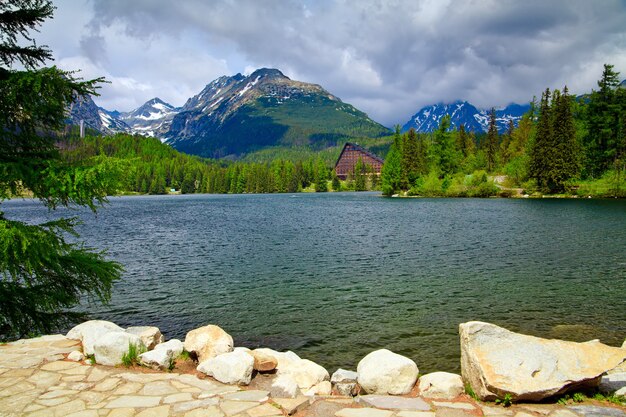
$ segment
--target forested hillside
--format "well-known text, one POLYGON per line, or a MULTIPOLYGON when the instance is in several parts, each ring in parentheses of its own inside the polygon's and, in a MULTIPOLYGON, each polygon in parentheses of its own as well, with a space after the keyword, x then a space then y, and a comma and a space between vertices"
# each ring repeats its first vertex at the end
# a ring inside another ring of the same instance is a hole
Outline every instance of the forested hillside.
POLYGON ((530 111, 522 117, 517 128, 511 123, 505 134, 498 134, 495 111, 491 111, 488 133, 477 137, 462 126, 451 132, 449 116, 443 117, 437 130, 431 134, 417 134, 413 129, 401 136, 398 128, 383 168, 382 179, 383 194, 390 195, 400 193, 425 196, 468 196, 509 195, 517 191, 527 194, 563 194, 626 197, 626 181, 624 177, 626 161, 626 90, 619 83, 619 73, 615 72, 612 65, 605 65, 602 77, 598 82, 598 90, 577 99, 569 94, 566 86, 560 91, 545 90, 539 103, 532 103, 530 111), (499 187, 487 178, 496 178, 504 182, 504 187, 499 187))

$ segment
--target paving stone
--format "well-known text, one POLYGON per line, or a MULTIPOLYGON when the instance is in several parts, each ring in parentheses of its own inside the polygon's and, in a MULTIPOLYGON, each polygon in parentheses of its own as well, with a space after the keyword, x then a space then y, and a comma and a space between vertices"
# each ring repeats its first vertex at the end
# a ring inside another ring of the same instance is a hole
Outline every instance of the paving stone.
POLYGON ((75 390, 56 390, 54 391, 50 391, 43 394, 38 398, 43 399, 50 399, 65 396, 76 394, 79 392, 75 390))
POLYGON ((473 404, 462 402, 449 402, 433 401, 433 405, 437 407, 451 408, 455 409, 466 410, 474 410, 475 408, 473 404))
POLYGON ((186 374, 182 374, 177 376, 176 380, 183 383, 202 390, 204 392, 209 392, 217 394, 225 394, 225 393, 238 391, 241 390, 237 387, 223 384, 209 380, 201 380, 195 376, 186 374))
POLYGON ((135 417, 168 417, 169 415, 170 407, 169 405, 165 405, 163 406, 157 407, 144 410, 135 415, 137 416, 135 417))
POLYGON ((211 407, 200 409, 193 410, 186 413, 183 417, 224 417, 224 415, 219 408, 215 406, 211 406, 211 407))
POLYGON ((124 395, 135 394, 144 386, 140 383, 136 382, 126 382, 121 385, 114 390, 113 393, 115 395, 124 395))
POLYGON ((136 396, 128 395, 119 397, 109 402, 106 406, 106 408, 146 407, 155 407, 160 403, 161 397, 155 396, 136 396))
POLYGON ((574 406, 568 406, 567 408, 582 416, 587 417, 626 417, 626 412, 622 410, 616 408, 591 405, 578 405, 574 406))
POLYGON ((41 411, 53 412, 55 417, 65 417, 70 414, 80 411, 85 410, 86 406, 84 402, 80 400, 75 400, 41 411))
POLYGON ((82 410, 84 411, 79 411, 68 415, 65 417, 99 417, 99 414, 97 410, 82 410))
POLYGON ((376 409, 377 408, 345 408, 336 412, 334 416, 341 417, 390 417, 394 414, 392 411, 376 409))
POLYGON ((84 391, 78 394, 77 398, 82 400, 86 402, 88 405, 92 405, 100 403, 107 398, 108 394, 103 393, 99 392, 95 392, 90 390, 88 391, 84 391))
POLYGON ((258 405, 258 402, 246 401, 241 401, 225 400, 220 403, 221 410, 228 416, 231 416, 239 413, 254 407, 258 405))
POLYGON ((58 383, 62 377, 58 373, 45 371, 37 371, 27 378, 27 381, 34 383, 38 387, 43 388, 47 388, 58 383))
POLYGON ((401 417, 435 417, 435 412, 415 411, 401 411, 397 413, 396 412, 396 416, 401 417))
POLYGON ((119 408, 117 409, 111 410, 107 415, 107 417, 134 417, 136 413, 134 408, 119 408))
POLYGON ((226 400, 251 401, 263 402, 268 400, 269 393, 268 391, 254 390, 245 390, 243 391, 234 392, 221 395, 226 400))
POLYGON ((47 371, 59 371, 66 370, 79 367, 81 365, 79 364, 74 362, 62 361, 55 361, 43 365, 40 369, 47 371))
POLYGON ((192 395, 189 393, 177 393, 175 394, 169 395, 165 397, 164 396, 163 403, 166 404, 170 404, 180 402, 188 401, 192 401, 193 399, 192 395))
POLYGON ((477 415, 473 412, 470 412, 466 410, 449 408, 440 408, 435 411, 435 417, 474 417, 477 415))
POLYGON ((535 417, 534 415, 523 411, 520 411, 516 413, 514 417, 535 417))
POLYGON ((92 371, 88 377, 87 376, 87 381, 92 382, 97 382, 112 374, 112 373, 99 367, 93 367, 92 371))
POLYGON ((569 410, 563 409, 553 410, 549 415, 549 417, 579 417, 579 415, 569 410))
POLYGON ((554 409, 554 406, 537 404, 523 404, 522 403, 521 408, 525 410, 543 415, 547 415, 551 413, 554 409))
POLYGON ((41 405, 48 407, 50 407, 65 403, 70 401, 72 399, 65 397, 59 397, 61 398, 43 399, 38 399, 36 402, 41 405))
POLYGON ((481 410, 482 409, 484 416, 513 416, 514 412, 514 411, 506 408, 500 407, 495 407, 483 405, 480 405, 481 410))
POLYGON ((246 410, 246 412, 249 416, 254 417, 282 416, 283 415, 282 411, 276 407, 266 403, 267 404, 257 405, 256 407, 246 410))
POLYGON ((202 400, 197 400, 186 402, 176 403, 172 405, 172 413, 180 413, 192 410, 196 408, 203 408, 211 406, 217 406, 220 401, 216 398, 210 398, 202 400))
POLYGON ((139 392, 142 395, 164 395, 173 394, 178 392, 178 390, 166 381, 155 381, 157 382, 152 382, 145 385, 139 392))
POLYGON ((108 378, 110 379, 106 379, 95 386, 94 386, 93 390, 98 391, 111 391, 117 387, 121 382, 121 379, 117 378, 108 378))
POLYGON ((356 401, 373 407, 382 409, 399 410, 430 411, 430 405, 420 398, 411 398, 386 395, 365 395, 356 398, 356 401))
POLYGON ((308 397, 298 397, 296 398, 274 398, 273 402, 280 406, 289 416, 308 407, 310 403, 308 397))
POLYGON ((62 381, 67 382, 74 382, 83 381, 86 379, 84 375, 70 375, 68 376, 63 376, 61 379, 62 381))
POLYGON ((32 404, 24 408, 23 412, 28 413, 28 412, 32 412, 44 409, 47 407, 37 404, 32 404))
POLYGON ((13 377, 13 378, 18 377, 28 377, 32 375, 35 371, 35 369, 14 369, 7 371, 3 376, 4 378, 13 377))

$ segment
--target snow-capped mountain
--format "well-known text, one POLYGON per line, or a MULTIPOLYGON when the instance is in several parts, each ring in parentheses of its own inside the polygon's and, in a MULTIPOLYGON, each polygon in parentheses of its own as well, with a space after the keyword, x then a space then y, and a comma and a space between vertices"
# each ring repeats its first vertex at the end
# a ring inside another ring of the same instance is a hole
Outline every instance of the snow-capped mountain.
POLYGON ((104 134, 111 134, 119 132, 130 132, 131 128, 115 114, 117 112, 111 112, 97 106, 90 96, 85 97, 79 97, 75 102, 71 104, 68 113, 68 124, 79 125, 83 119, 85 127, 95 130, 104 134))
POLYGON ((364 113, 334 96, 320 86, 289 79, 277 69, 262 68, 247 76, 239 74, 231 77, 223 76, 211 82, 197 95, 189 99, 174 118, 166 135, 167 142, 178 150, 188 153, 212 157, 236 156, 268 146, 293 146, 312 145, 318 147, 333 145, 341 139, 357 136, 367 136, 374 137, 389 134, 388 129, 373 121, 364 113))
POLYGON ((141 106, 129 112, 122 113, 118 113, 119 119, 129 126, 132 133, 147 136, 162 138, 168 131, 174 116, 181 110, 157 98, 153 98, 141 106))
MULTIPOLYGON (((449 114, 451 119, 451 128, 457 129, 462 123, 467 130, 472 130, 476 132, 485 132, 488 130, 490 109, 479 109, 466 101, 458 101, 448 104, 437 104, 424 107, 417 112, 403 127, 401 130, 406 131, 412 128, 419 132, 431 132, 437 129, 441 120, 445 115, 449 114)), ((502 133, 506 131, 510 120, 516 125, 524 114, 529 110, 530 105, 511 104, 503 109, 496 109, 496 121, 499 132, 502 133)))

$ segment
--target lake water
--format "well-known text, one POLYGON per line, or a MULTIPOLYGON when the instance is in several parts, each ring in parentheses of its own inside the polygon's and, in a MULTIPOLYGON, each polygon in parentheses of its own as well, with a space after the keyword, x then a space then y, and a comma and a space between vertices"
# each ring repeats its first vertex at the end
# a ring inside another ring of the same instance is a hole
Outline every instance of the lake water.
POLYGON ((233 335, 236 345, 292 350, 327 367, 331 373, 338 367, 354 369, 364 354, 383 347, 415 359, 422 373, 436 370, 459 371, 458 324, 470 320, 487 321, 529 334, 581 341, 597 338, 610 345, 620 345, 626 336, 626 200, 385 199, 374 193, 332 193, 285 195, 197 195, 113 198, 96 216, 87 211, 59 210, 51 215, 34 201, 10 201, 1 205, 7 216, 37 222, 59 215, 80 215, 86 223, 78 228, 85 242, 94 247, 107 249, 110 257, 126 265, 123 280, 115 285, 110 306, 85 305, 94 318, 109 319, 121 325, 157 325, 167 337, 184 339, 186 331, 207 324, 217 324, 233 335))

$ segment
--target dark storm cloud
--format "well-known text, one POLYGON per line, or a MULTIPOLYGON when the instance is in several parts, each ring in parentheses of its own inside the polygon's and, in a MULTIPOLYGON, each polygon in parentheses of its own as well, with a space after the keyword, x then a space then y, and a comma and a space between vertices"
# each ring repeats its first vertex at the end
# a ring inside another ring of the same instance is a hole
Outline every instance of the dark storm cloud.
POLYGON ((377 1, 216 0, 212 1, 93 0, 93 17, 81 42, 85 54, 95 63, 122 71, 123 65, 115 65, 126 56, 129 74, 140 78, 140 70, 132 71, 132 54, 141 55, 143 47, 162 51, 164 63, 160 65, 155 57, 151 77, 157 78, 162 67, 164 77, 184 76, 189 78, 170 80, 171 84, 190 83, 198 92, 202 84, 209 82, 219 69, 229 69, 234 72, 263 65, 278 67, 294 78, 320 84, 346 101, 356 105, 387 125, 403 122, 422 105, 464 98, 479 106, 489 107, 527 101, 547 87, 561 87, 567 83, 573 92, 583 92, 593 87, 604 62, 614 63, 619 71, 626 72, 626 2, 615 0, 596 2, 583 0, 535 1, 377 1), (194 72, 188 69, 172 70, 170 62, 192 66, 194 72), (195 55, 205 66, 192 64, 195 55), (119 43, 127 43, 126 51, 119 43))

